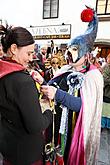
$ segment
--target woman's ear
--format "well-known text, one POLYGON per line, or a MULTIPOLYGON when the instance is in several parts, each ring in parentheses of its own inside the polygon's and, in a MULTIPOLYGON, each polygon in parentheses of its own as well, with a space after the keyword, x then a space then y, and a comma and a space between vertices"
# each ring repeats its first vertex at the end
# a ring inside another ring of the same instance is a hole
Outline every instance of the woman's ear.
POLYGON ((17 49, 17 45, 16 44, 12 44, 10 48, 11 53, 14 55, 16 55, 17 49))

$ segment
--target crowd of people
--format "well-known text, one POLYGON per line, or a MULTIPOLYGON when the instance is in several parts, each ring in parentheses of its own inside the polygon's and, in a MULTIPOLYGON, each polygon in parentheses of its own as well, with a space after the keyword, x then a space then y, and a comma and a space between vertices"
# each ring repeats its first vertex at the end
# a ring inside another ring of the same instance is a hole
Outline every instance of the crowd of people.
POLYGON ((52 41, 52 52, 48 53, 48 49, 47 45, 42 45, 38 54, 35 54, 35 42, 32 35, 27 29, 22 27, 0 26, 1 43, 0 48, 0 108, 2 133, 0 144, 0 151, 3 156, 3 165, 48 165, 49 163, 55 165, 93 165, 97 164, 98 158, 98 154, 100 143, 100 138, 101 128, 110 128, 110 112, 109 114, 110 96, 109 92, 110 86, 109 78, 110 70, 110 53, 107 57, 106 61, 103 66, 92 53, 94 42, 97 36, 98 24, 98 19, 95 11, 90 8, 86 8, 81 14, 82 21, 86 22, 84 15, 88 13, 89 22, 88 27, 84 34, 72 39, 68 46, 64 55, 60 49, 56 54, 53 50, 54 44, 52 41), (48 153, 45 153, 45 146, 49 146, 48 153))

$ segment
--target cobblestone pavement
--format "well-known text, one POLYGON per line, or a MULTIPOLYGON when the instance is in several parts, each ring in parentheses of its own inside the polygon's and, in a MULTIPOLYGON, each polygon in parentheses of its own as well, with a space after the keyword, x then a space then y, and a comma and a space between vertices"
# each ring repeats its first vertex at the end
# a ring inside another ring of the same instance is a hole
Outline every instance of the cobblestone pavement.
POLYGON ((110 165, 110 130, 104 129, 103 129, 101 133, 100 149, 99 154, 99 160, 98 165, 110 165))
MULTIPOLYGON (((101 140, 100 145, 99 158, 98 165, 110 165, 110 130, 104 129, 103 129, 101 133, 101 140)), ((2 157, 0 154, 0 165, 2 165, 2 157)))

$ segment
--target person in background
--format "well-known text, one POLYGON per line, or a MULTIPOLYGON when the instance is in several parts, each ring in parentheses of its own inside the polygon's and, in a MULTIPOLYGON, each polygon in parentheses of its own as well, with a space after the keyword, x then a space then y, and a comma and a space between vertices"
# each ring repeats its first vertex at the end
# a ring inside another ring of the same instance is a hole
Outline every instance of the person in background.
POLYGON ((46 63, 48 58, 49 60, 52 56, 51 49, 52 48, 48 46, 47 48, 47 52, 46 61, 45 61, 46 63))
MULTIPOLYGON (((58 56, 57 55, 53 55, 53 56, 50 60, 50 68, 49 68, 46 70, 44 78, 47 83, 51 80, 60 69, 61 62, 58 56)), ((59 118, 61 115, 61 108, 57 105, 54 106, 56 114, 55 112, 54 117, 54 123, 55 127, 54 130, 55 134, 54 139, 55 146, 59 145, 58 144, 58 129, 60 125, 60 121, 59 118)), ((51 126, 47 129, 47 134, 45 135, 49 138, 45 138, 47 139, 47 143, 51 142, 52 141, 53 125, 49 125, 51 126)))
POLYGON ((100 62, 99 64, 99 59, 96 57, 91 57, 90 62, 98 68, 101 73, 102 73, 102 68, 100 62))
POLYGON ((101 127, 104 128, 110 129, 110 53, 109 53, 106 59, 107 61, 106 65, 103 67, 102 72, 104 80, 104 87, 103 106, 102 114, 101 127))
POLYGON ((59 56, 53 56, 50 60, 50 68, 45 71, 45 76, 44 77, 46 82, 47 82, 53 78, 56 72, 60 69, 60 64, 61 66, 60 62, 61 63, 59 58, 57 57, 59 56))
POLYGON ((93 165, 97 164, 99 147, 100 143, 101 119, 102 108, 103 100, 103 77, 97 67, 90 63, 90 58, 91 58, 90 54, 92 50, 94 42, 95 41, 98 27, 98 21, 96 13, 94 10, 86 6, 88 9, 83 10, 81 14, 81 19, 85 22, 89 22, 88 27, 84 34, 72 39, 68 46, 68 53, 67 57, 69 64, 62 67, 58 75, 57 75, 46 85, 42 85, 41 91, 50 99, 55 99, 55 102, 61 103, 62 107, 63 107, 60 126, 61 140, 62 152, 64 149, 64 160, 65 164, 72 165, 93 165), (64 86, 64 79, 65 81, 65 89, 64 86))
POLYGON ((1 134, 2 138, 0 142, 0 151, 3 156, 3 165, 43 165, 43 159, 42 155, 44 144, 44 131, 52 122, 52 113, 50 109, 49 102, 47 101, 48 108, 42 113, 41 107, 39 101, 38 95, 38 91, 36 87, 36 83, 27 70, 29 61, 33 61, 34 45, 34 40, 30 32, 26 29, 22 27, 9 27, 8 25, 5 27, 1 25, 0 28, 1 41, 4 53, 6 53, 6 57, 5 60, 0 60, 0 102, 1 124, 2 129, 1 134))
POLYGON ((107 63, 105 58, 102 58, 102 69, 106 64, 107 63))
POLYGON ((55 41, 51 40, 51 46, 50 44, 51 48, 51 54, 54 54, 54 42, 55 41))
POLYGON ((37 54, 37 58, 39 59, 38 64, 41 70, 45 73, 46 69, 45 67, 45 63, 48 57, 47 54, 47 45, 42 45, 40 48, 40 53, 37 54))
POLYGON ((67 63, 65 59, 65 57, 61 49, 58 49, 58 52, 56 54, 59 58, 61 61, 61 66, 66 65, 64 64, 68 64, 67 63))

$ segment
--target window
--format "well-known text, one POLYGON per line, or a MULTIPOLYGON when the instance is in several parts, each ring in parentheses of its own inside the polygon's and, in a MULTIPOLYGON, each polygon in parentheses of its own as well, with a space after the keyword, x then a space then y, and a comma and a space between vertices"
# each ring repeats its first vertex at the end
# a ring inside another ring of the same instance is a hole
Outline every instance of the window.
POLYGON ((110 0, 96 0, 96 10, 98 15, 110 15, 110 0))
POLYGON ((43 3, 43 19, 52 18, 58 18, 59 3, 59 0, 44 0, 43 3))

